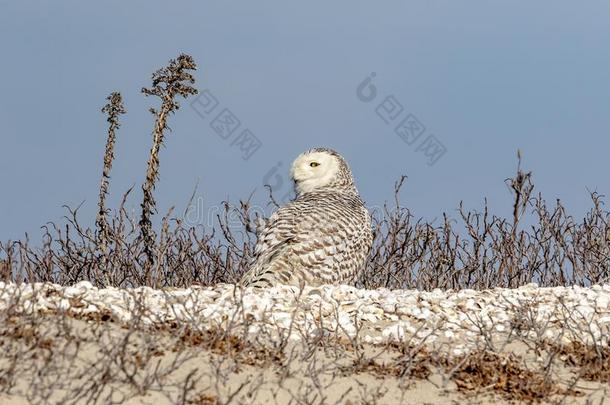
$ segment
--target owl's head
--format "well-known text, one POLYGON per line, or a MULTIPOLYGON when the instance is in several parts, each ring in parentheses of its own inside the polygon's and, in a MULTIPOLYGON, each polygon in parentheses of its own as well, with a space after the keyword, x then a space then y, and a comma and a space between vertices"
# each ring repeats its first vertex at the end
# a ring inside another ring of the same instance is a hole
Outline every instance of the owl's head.
POLYGON ((332 190, 357 193, 354 183, 351 171, 347 163, 343 157, 333 150, 325 148, 315 148, 307 151, 298 156, 293 163, 291 169, 291 176, 295 184, 296 195, 300 195, 321 189, 328 190, 332 190))

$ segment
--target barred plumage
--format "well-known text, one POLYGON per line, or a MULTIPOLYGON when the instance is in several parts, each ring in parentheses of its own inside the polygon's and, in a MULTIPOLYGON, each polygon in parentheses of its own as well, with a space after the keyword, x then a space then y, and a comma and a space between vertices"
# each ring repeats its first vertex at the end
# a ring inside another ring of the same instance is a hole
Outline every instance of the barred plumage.
POLYGON ((268 220, 259 233, 251 267, 242 280, 244 286, 266 287, 281 284, 307 285, 342 284, 351 282, 364 265, 372 244, 372 236, 370 216, 358 194, 349 167, 344 159, 335 151, 324 148, 315 148, 301 154, 293 163, 291 173, 297 195, 294 200, 277 210, 268 220))

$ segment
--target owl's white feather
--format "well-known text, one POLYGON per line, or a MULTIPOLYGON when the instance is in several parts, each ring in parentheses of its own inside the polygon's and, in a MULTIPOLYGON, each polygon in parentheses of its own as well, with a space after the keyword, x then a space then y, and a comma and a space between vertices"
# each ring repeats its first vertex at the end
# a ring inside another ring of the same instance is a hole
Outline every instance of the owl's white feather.
POLYGON ((354 184, 351 172, 345 160, 335 151, 324 148, 316 148, 299 155, 291 167, 291 177, 295 184, 296 198, 276 211, 268 220, 259 234, 251 267, 242 280, 242 285, 263 287, 279 284, 308 284, 312 285, 345 283, 351 281, 363 267, 372 243, 370 216, 359 196, 354 184))

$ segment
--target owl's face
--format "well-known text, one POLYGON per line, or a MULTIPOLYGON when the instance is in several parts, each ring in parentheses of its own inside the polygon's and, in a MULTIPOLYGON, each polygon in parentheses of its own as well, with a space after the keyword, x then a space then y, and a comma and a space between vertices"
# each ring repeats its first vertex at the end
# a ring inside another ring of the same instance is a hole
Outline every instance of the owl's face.
POLYGON ((335 192, 358 194, 354 184, 351 171, 344 158, 335 151, 327 148, 315 148, 307 151, 298 156, 294 162, 291 169, 291 176, 295 184, 295 189, 297 196, 320 189, 331 190, 335 192))
POLYGON ((327 186, 337 181, 340 171, 342 163, 338 157, 326 151, 317 151, 313 150, 304 153, 298 156, 292 165, 291 172, 291 176, 295 183, 296 191, 298 195, 310 192, 316 189, 327 186))

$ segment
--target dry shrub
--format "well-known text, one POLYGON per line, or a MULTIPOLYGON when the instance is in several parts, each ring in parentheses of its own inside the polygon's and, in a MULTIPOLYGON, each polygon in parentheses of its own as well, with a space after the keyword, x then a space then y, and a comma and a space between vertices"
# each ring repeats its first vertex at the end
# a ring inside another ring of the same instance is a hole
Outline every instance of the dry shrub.
POLYGON ((284 353, 261 345, 248 342, 244 339, 221 329, 209 330, 202 331, 184 327, 180 334, 180 338, 173 350, 181 350, 183 345, 201 348, 226 358, 230 358, 241 364, 260 367, 266 367, 273 364, 281 365, 285 358, 284 353))
MULTIPOLYGON (((559 201, 551 210, 539 194, 528 200, 531 226, 517 231, 513 222, 491 214, 486 205, 482 212, 460 210, 461 223, 446 216, 440 225, 415 220, 410 211, 398 203, 373 214, 375 239, 373 248, 364 270, 356 282, 356 286, 368 288, 394 288, 443 289, 511 287, 534 282, 544 287, 571 284, 586 286, 607 281, 610 276, 610 238, 609 213, 603 207, 602 195, 591 193, 593 206, 580 223, 568 214, 559 201)), ((98 286, 134 287, 143 285, 154 287, 187 287, 196 284, 236 283, 247 270, 256 239, 255 217, 247 200, 236 206, 225 203, 222 211, 217 217, 217 228, 209 231, 201 227, 188 226, 183 218, 165 216, 153 252, 156 261, 151 269, 144 241, 141 237, 138 222, 124 209, 127 193, 115 216, 109 221, 103 250, 93 231, 79 224, 78 211, 69 209, 66 225, 60 226, 52 223, 44 227, 42 247, 31 247, 28 240, 0 243, 0 258, 4 257, 4 273, 17 282, 51 282, 67 286, 85 279, 98 286), (234 219, 239 218, 242 226, 235 226, 234 219)))
POLYGON ((203 393, 198 395, 193 398, 187 400, 185 404, 194 405, 219 405, 220 401, 217 396, 215 396, 211 394, 205 393, 203 393))
POLYGON ((506 354, 500 354, 488 351, 477 351, 464 356, 458 357, 449 362, 446 368, 451 374, 453 380, 456 384, 459 391, 466 393, 476 393, 486 390, 491 390, 509 400, 536 402, 547 398, 553 395, 579 395, 576 391, 564 389, 548 378, 542 373, 529 370, 523 367, 521 359, 512 353, 506 354))
POLYGON ((591 381, 595 381, 603 383, 610 383, 610 347, 605 347, 600 344, 596 345, 586 345, 580 342, 573 342, 566 345, 551 345, 547 346, 551 351, 555 351, 565 363, 566 365, 579 368, 579 375, 585 379, 591 381))
POLYGON ((419 355, 416 359, 409 359, 409 361, 402 361, 399 359, 389 362, 384 362, 373 359, 368 359, 364 361, 355 360, 351 366, 341 368, 345 375, 350 375, 363 373, 367 373, 380 378, 389 377, 413 378, 418 379, 425 379, 429 377, 431 373, 430 368, 430 359, 419 355))
MULTIPOLYGON (((0 331, 0 337, 4 338, 8 338, 19 341, 21 340, 28 346, 32 348, 38 348, 52 350, 54 346, 54 340, 48 336, 44 336, 37 327, 37 324, 26 324, 22 323, 20 318, 12 317, 7 319, 0 331)), ((0 346, 2 346, 4 342, 0 341, 0 346)))

